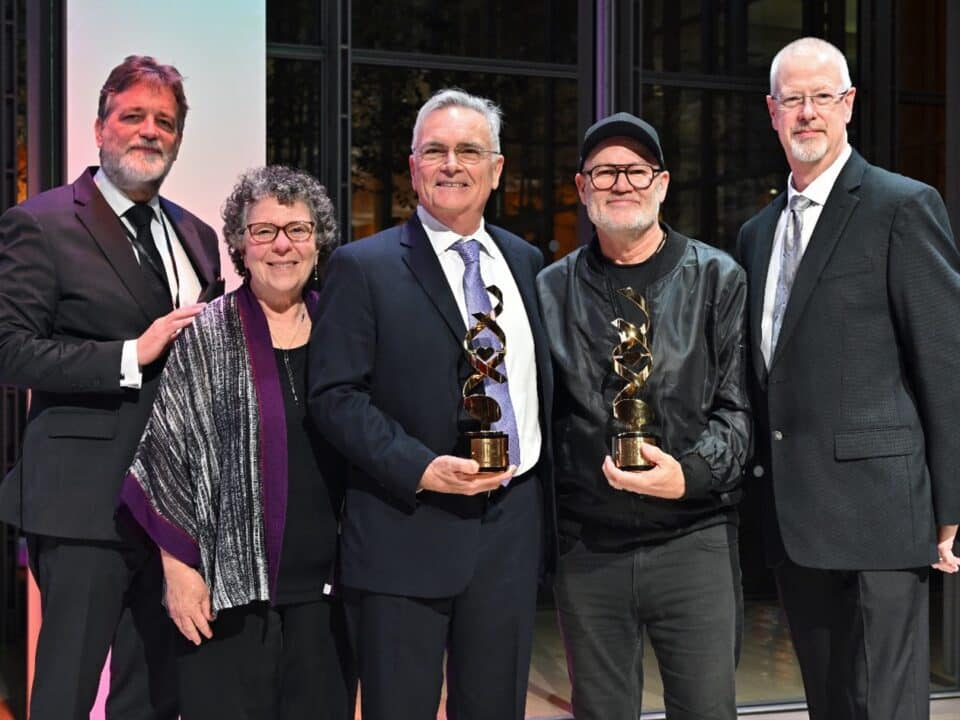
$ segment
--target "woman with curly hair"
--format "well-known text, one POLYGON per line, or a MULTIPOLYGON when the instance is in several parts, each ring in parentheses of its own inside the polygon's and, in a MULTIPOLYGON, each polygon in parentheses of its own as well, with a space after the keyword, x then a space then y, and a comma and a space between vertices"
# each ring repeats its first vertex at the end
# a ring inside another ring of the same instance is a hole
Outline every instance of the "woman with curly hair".
POLYGON ((162 378, 157 400, 121 493, 121 504, 160 547, 166 585, 165 604, 179 631, 178 670, 183 720, 215 718, 353 718, 353 672, 340 602, 330 597, 343 478, 341 461, 317 433, 306 408, 307 356, 316 292, 306 288, 338 241, 333 207, 323 187, 307 173, 273 165, 245 172, 223 206, 224 235, 231 258, 245 282, 239 289, 210 304, 174 343, 162 378))

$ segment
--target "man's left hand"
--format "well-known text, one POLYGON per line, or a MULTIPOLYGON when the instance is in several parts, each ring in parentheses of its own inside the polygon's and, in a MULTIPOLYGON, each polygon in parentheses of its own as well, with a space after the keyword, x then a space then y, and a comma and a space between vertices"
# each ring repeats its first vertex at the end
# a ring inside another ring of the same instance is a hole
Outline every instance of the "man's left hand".
POLYGON ((938 527, 938 551, 939 561, 931 566, 933 568, 949 574, 957 573, 960 568, 960 558, 954 555, 953 549, 958 527, 958 525, 944 525, 938 527))
POLYGON ((677 460, 654 445, 643 443, 641 447, 641 453, 646 460, 654 465, 652 469, 644 471, 626 471, 618 469, 609 455, 605 459, 602 468, 604 474, 611 486, 617 489, 665 499, 681 499, 685 492, 685 481, 681 465, 677 460))

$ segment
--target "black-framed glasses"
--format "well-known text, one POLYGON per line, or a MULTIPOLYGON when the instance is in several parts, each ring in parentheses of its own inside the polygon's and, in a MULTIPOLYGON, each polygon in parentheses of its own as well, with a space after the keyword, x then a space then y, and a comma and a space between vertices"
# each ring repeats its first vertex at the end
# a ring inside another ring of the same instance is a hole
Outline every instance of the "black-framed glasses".
POLYGON ((246 228, 253 244, 268 244, 274 241, 281 230, 292 243, 303 243, 313 240, 315 223, 306 221, 292 221, 283 226, 265 222, 248 224, 246 228))
POLYGON ((607 164, 602 164, 580 172, 589 177, 594 188, 601 191, 610 190, 617 182, 619 175, 623 174, 627 179, 628 183, 636 190, 644 190, 650 187, 655 177, 665 170, 642 164, 619 165, 607 164))
POLYGON ((822 107, 838 103, 849 93, 851 87, 837 93, 821 92, 810 95, 793 94, 785 96, 772 96, 775 101, 782 107, 788 109, 795 109, 801 107, 809 99, 814 105, 822 107))
MULTIPOLYGON (((499 151, 486 149, 472 144, 459 144, 452 149, 458 162, 467 165, 475 165, 481 162, 485 155, 500 155, 499 151)), ((429 144, 414 149, 414 154, 425 164, 438 164, 444 162, 449 156, 451 148, 440 144, 429 144)))

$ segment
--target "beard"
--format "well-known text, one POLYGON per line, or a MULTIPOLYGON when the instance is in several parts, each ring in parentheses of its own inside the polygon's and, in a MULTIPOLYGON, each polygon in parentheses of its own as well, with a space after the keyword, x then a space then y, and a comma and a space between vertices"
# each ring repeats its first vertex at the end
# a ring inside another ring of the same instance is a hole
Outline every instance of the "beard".
POLYGON ((656 214, 651 215, 641 210, 626 217, 616 217, 601 207, 588 207, 588 216, 595 228, 609 235, 618 236, 628 235, 637 237, 641 235, 657 222, 656 214))
POLYGON ((140 142, 138 146, 157 150, 159 154, 153 155, 145 155, 139 152, 130 152, 130 148, 118 151, 104 143, 100 150, 100 162, 104 172, 117 187, 124 191, 149 189, 154 193, 158 190, 169 171, 175 158, 174 154, 165 151, 161 146, 140 142))
POLYGON ((820 161, 826 155, 828 147, 827 137, 823 136, 818 136, 810 141, 800 141, 791 136, 789 143, 791 153, 795 160, 800 162, 811 163, 820 161))

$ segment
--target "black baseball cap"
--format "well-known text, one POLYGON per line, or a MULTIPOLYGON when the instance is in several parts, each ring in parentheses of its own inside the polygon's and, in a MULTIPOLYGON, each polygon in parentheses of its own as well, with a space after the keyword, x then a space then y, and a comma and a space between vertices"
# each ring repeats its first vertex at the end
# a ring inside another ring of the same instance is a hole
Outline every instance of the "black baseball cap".
POLYGON ((580 153, 580 166, 581 170, 589 154, 604 140, 616 137, 625 137, 634 139, 650 151, 661 169, 665 169, 663 153, 657 132, 649 123, 629 113, 620 112, 598 121, 588 128, 584 135, 580 153))

